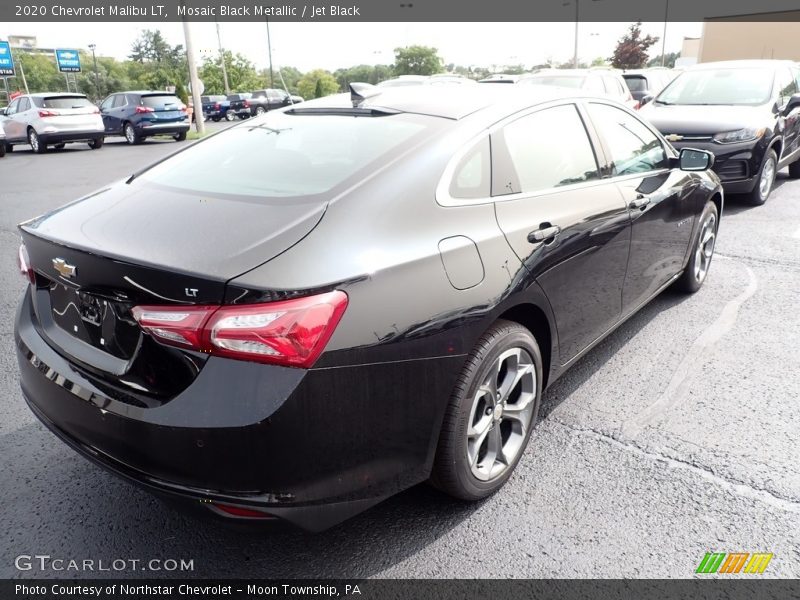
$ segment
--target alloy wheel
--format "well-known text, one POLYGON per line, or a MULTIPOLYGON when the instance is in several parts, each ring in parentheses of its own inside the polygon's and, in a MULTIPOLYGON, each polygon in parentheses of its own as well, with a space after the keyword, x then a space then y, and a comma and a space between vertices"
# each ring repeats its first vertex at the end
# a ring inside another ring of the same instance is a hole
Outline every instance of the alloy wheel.
POLYGON ((716 215, 710 214, 707 219, 703 222, 695 251, 694 274, 697 281, 701 283, 705 278, 709 269, 710 263, 713 256, 716 234, 716 215))
POLYGON ((522 450, 534 411, 537 386, 535 365, 531 356, 524 348, 512 348, 501 354, 495 362, 474 396, 467 431, 467 459, 473 475, 481 481, 491 481, 501 476, 514 462, 522 450))
POLYGON ((767 159, 762 170, 760 179, 759 180, 759 192, 762 198, 766 198, 769 194, 774 183, 776 175, 776 165, 774 160, 770 155, 767 159))
POLYGON ((133 144, 135 141, 135 132, 132 125, 128 124, 125 127, 125 137, 128 143, 133 144))
POLYGON ((40 147, 40 141, 38 135, 34 130, 30 130, 28 137, 29 138, 29 142, 34 152, 38 152, 40 147))

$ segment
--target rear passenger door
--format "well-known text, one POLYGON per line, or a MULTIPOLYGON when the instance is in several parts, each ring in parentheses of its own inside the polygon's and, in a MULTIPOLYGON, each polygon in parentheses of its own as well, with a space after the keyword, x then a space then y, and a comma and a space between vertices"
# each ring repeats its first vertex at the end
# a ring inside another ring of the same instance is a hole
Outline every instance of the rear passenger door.
POLYGON ((491 136, 492 184, 497 220, 510 245, 545 292, 553 309, 559 342, 559 364, 563 366, 617 322, 621 313, 621 299, 630 242, 630 225, 628 211, 617 187, 601 178, 606 159, 596 156, 597 146, 576 104, 570 103, 537 110, 509 122, 491 136))

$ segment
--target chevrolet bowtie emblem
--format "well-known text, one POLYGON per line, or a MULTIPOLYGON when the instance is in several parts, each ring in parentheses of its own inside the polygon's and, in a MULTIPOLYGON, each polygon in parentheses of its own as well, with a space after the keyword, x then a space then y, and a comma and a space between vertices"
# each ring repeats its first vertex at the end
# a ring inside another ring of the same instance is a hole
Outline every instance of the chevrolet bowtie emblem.
POLYGON ((684 138, 684 136, 677 134, 672 134, 665 136, 665 140, 666 139, 671 142, 675 142, 680 141, 684 138))
POLYGON ((52 260, 53 267, 63 278, 71 278, 75 276, 76 272, 76 267, 67 263, 64 259, 60 258, 56 258, 52 260))

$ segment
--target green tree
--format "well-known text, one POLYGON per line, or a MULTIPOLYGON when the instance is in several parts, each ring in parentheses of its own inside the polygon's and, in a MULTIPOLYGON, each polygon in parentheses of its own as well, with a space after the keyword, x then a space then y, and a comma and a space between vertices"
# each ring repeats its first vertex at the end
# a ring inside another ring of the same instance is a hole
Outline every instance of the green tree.
POLYGON ((299 94, 306 99, 316 98, 333 94, 339 91, 339 87, 336 80, 330 72, 321 69, 317 69, 305 74, 299 81, 297 85, 299 94))
POLYGON ((135 83, 136 87, 151 89, 163 89, 167 86, 174 85, 187 78, 187 69, 185 52, 182 45, 171 46, 166 41, 159 30, 143 30, 134 42, 129 56, 128 71, 130 79, 135 83))
MULTIPOLYGON (((281 81, 281 75, 286 87, 291 94, 300 94, 297 85, 303 74, 296 67, 286 66, 276 69, 276 83, 281 81)), ((265 71, 264 78, 268 77, 268 70, 265 71)), ((283 89, 283 83, 279 86, 283 89)))
POLYGON ((629 69, 642 68, 648 61, 648 49, 657 42, 660 38, 648 35, 643 37, 641 31, 641 21, 629 26, 628 32, 619 40, 613 55, 610 59, 613 67, 621 69, 629 69))
MULTIPOLYGON (((229 85, 232 92, 243 92, 256 90, 264 87, 261 79, 254 65, 245 57, 238 53, 234 54, 229 51, 225 51, 226 62, 229 85)), ((206 94, 225 94, 221 57, 218 55, 214 57, 206 57, 199 70, 199 75, 204 84, 206 94)))
POLYGON ((424 46, 415 45, 402 48, 395 48, 395 62, 393 66, 395 76, 404 75, 432 75, 443 71, 443 61, 439 56, 436 48, 424 46))
POLYGON ((597 57, 592 61, 590 66, 596 67, 599 66, 603 66, 607 65, 607 62, 605 58, 601 57, 597 57))
MULTIPOLYGON (((670 53, 666 53, 665 57, 664 66, 668 68, 674 68, 676 60, 680 57, 680 52, 671 52, 670 53)), ((650 67, 662 66, 662 59, 661 55, 659 55, 648 61, 647 66, 650 67)))
MULTIPOLYGON (((56 66, 54 57, 50 55, 20 51, 15 51, 15 59, 22 65, 30 93, 66 91, 66 83, 64 74, 60 73, 56 66)), ((15 82, 18 89, 24 91, 24 86, 19 67, 17 70, 17 76, 15 82)))

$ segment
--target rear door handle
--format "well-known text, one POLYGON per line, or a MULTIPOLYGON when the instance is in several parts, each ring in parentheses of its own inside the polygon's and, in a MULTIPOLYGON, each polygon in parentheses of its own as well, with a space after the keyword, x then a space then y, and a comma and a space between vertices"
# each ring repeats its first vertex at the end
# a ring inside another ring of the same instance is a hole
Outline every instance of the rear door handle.
POLYGON ((629 209, 637 209, 642 210, 651 203, 651 199, 643 194, 638 194, 635 200, 631 201, 629 205, 629 209))
POLYGON ((546 226, 530 232, 527 238, 529 243, 536 243, 554 239, 561 231, 560 227, 547 224, 542 224, 546 226))

